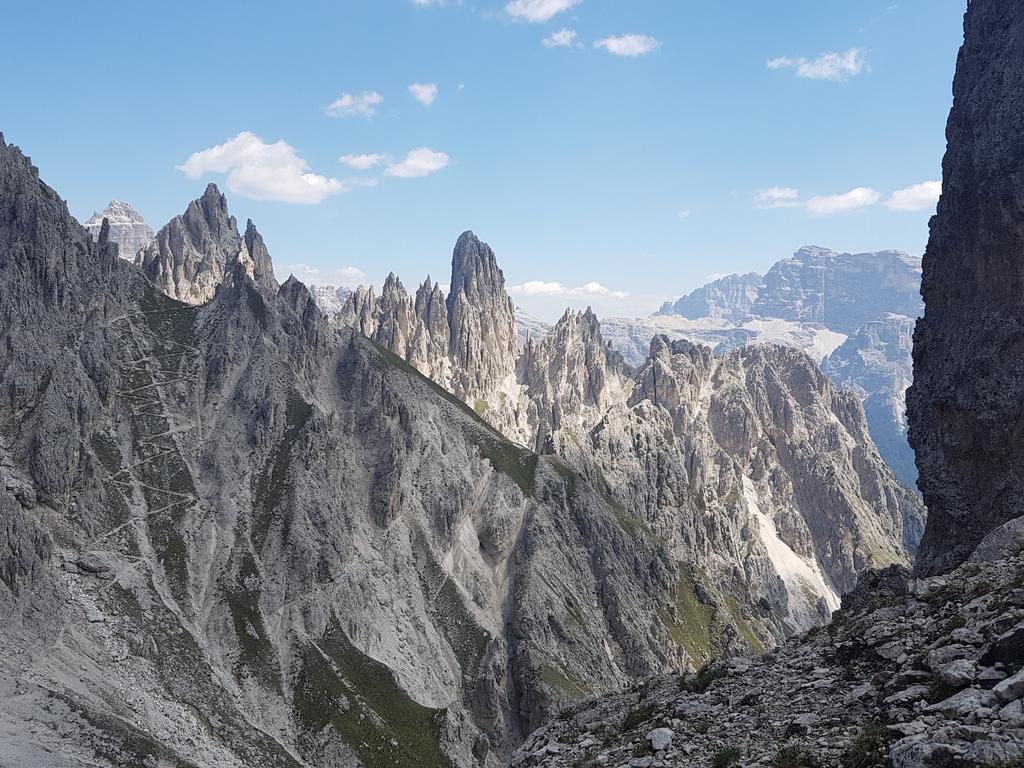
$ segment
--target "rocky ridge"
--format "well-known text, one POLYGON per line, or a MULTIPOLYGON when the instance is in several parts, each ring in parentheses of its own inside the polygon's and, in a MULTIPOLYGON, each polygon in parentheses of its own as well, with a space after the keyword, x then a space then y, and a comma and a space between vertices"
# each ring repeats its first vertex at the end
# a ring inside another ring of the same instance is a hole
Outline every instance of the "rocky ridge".
MULTIPOLYGON (((634 372, 602 338, 602 327, 594 313, 569 311, 539 341, 527 338, 515 364, 515 373, 489 390, 481 387, 465 401, 507 437, 538 452, 555 455, 597 488, 604 488, 628 527, 663 542, 687 575, 678 587, 696 613, 690 617, 701 627, 694 637, 685 627, 677 634, 691 666, 730 647, 758 647, 824 621, 862 569, 907 561, 907 549, 915 548, 923 517, 919 503, 895 481, 872 445, 858 400, 836 392, 805 354, 767 345, 718 359, 706 348, 655 336, 645 363, 634 372)), ((423 283, 414 302, 392 274, 377 298, 372 289, 357 289, 334 322, 356 327, 443 385, 458 378, 459 361, 443 354, 444 334, 452 325, 441 316, 432 321, 437 330, 427 333, 426 306, 446 307, 436 285, 423 283), (431 355, 412 339, 441 339, 431 355)), ((485 292, 504 308, 500 283, 485 292)), ((504 315, 502 338, 512 338, 513 319, 504 315)))
POLYGON ((851 335, 824 360, 821 367, 824 373, 841 388, 853 392, 861 399, 873 439, 881 455, 905 488, 915 488, 917 471, 912 452, 908 451, 906 407, 906 392, 913 378, 911 353, 914 319, 903 315, 887 314, 876 320, 867 322, 851 335))
POLYGON ((108 221, 109 229, 108 240, 117 244, 119 256, 132 262, 137 252, 151 243, 155 236, 153 230, 144 220, 141 214, 128 203, 118 200, 111 200, 103 211, 94 213, 83 225, 94 237, 98 238, 104 219, 108 221))
POLYGON ((603 323, 615 346, 626 351, 628 361, 653 333, 710 344, 717 352, 752 343, 779 342, 805 350, 821 363, 828 377, 838 386, 856 392, 862 399, 873 438, 883 458, 906 487, 916 489, 917 471, 907 437, 905 393, 910 381, 913 320, 923 311, 920 297, 921 261, 897 250, 852 254, 806 245, 789 258, 776 262, 766 275, 731 275, 709 283, 674 303, 666 303, 657 314, 646 320, 627 321, 616 318, 603 323))

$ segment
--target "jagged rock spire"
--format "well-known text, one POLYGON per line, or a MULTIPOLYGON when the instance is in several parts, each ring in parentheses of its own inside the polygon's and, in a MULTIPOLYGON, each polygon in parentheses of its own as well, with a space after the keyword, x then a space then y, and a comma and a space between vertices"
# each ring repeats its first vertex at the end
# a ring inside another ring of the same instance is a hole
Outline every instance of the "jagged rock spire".
POLYGON ((505 290, 504 277, 491 248, 476 237, 470 230, 460 235, 453 252, 451 286, 447 304, 450 333, 449 352, 457 372, 454 386, 458 395, 465 397, 471 393, 492 391, 514 371, 516 355, 516 332, 513 303, 505 290))
POLYGON ((169 296, 185 303, 200 304, 212 298, 217 286, 229 275, 235 273, 234 264, 240 265, 243 273, 264 290, 274 292, 278 287, 274 276, 271 258, 263 240, 252 221, 248 221, 244 236, 239 235, 236 218, 229 214, 227 200, 214 183, 210 183, 200 198, 190 202, 184 213, 175 217, 158 232, 154 241, 138 253, 135 261, 154 285, 169 296))

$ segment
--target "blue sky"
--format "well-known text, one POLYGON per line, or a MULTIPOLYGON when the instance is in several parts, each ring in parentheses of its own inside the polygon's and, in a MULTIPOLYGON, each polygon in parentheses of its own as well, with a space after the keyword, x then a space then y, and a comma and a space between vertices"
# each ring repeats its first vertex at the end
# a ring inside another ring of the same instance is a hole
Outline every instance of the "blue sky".
POLYGON ((566 306, 593 305, 600 315, 643 315, 721 272, 762 270, 807 242, 849 251, 896 248, 922 252, 935 188, 921 185, 939 180, 950 88, 966 0, 742 0, 711 2, 683 0, 340 0, 294 3, 104 2, 100 12, 86 3, 40 1, 5 8, 6 35, 0 65, 9 74, 0 108, 0 131, 27 152, 81 220, 115 197, 131 201, 156 229, 215 180, 241 221, 250 216, 264 235, 279 272, 293 271, 308 282, 378 282, 392 269, 412 288, 428 273, 446 283, 454 240, 469 228, 494 247, 517 304, 548 320, 566 306))

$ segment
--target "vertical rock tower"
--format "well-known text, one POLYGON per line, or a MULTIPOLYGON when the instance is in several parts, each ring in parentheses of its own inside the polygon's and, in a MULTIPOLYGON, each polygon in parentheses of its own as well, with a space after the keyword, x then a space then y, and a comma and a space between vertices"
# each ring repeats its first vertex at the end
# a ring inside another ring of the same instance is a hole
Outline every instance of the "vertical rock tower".
POLYGON ((916 327, 914 342, 914 384, 908 394, 910 436, 920 474, 919 485, 930 513, 916 568, 922 576, 945 572, 966 559, 985 534, 1024 513, 1024 313, 1024 4, 999 0, 972 0, 965 16, 965 40, 960 52, 953 86, 954 101, 947 125, 948 149, 943 162, 943 189, 924 258, 922 290, 926 311, 916 327))
POLYGON ((476 392, 494 392, 514 370, 516 357, 516 330, 513 304, 505 290, 504 277, 491 248, 476 237, 470 230, 459 236, 453 254, 451 283, 447 304, 450 331, 449 352, 458 373, 453 383, 456 394, 464 398, 476 392))

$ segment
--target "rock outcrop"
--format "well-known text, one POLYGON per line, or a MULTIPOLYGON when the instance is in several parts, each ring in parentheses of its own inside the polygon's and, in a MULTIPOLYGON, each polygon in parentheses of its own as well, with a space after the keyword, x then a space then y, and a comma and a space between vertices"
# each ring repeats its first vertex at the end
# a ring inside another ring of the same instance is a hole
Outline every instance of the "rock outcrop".
POLYGON ((98 239, 104 218, 109 222, 109 241, 117 244, 119 256, 133 262, 138 251, 150 244, 155 236, 152 229, 129 203, 112 199, 103 211, 94 213, 83 225, 92 235, 98 239))
POLYGON ((926 309, 914 335, 914 384, 908 395, 910 440, 916 452, 920 484, 930 516, 917 567, 921 574, 943 573, 964 560, 989 530, 1024 514, 1024 414, 1020 411, 1024 392, 1024 268, 1024 196, 1022 136, 1024 124, 1024 14, 1018 4, 974 0, 965 16, 965 40, 959 55, 953 88, 954 100, 947 127, 948 148, 943 163, 943 189, 925 255, 922 289, 926 309))
MULTIPOLYGON (((921 503, 895 481, 873 446, 858 397, 836 392, 805 354, 767 343, 730 354, 727 342, 720 343, 717 358, 708 348, 657 336, 635 374, 603 339, 603 325, 589 312, 568 311, 539 341, 526 338, 512 377, 460 396, 503 435, 542 454, 553 454, 597 488, 606 488, 626 527, 666 542, 681 571, 687 574, 678 594, 700 606, 702 630, 683 625, 675 635, 691 665, 730 648, 767 646, 792 633, 823 622, 863 569, 907 562, 906 550, 915 548, 923 522, 921 503), (757 532, 757 543, 747 544, 751 531, 757 532)), ((452 323, 438 288, 428 281, 418 290, 415 304, 393 274, 376 297, 370 289, 357 289, 335 321, 358 329, 453 392, 466 377, 459 359, 442 354, 452 323), (418 338, 428 339, 434 352, 425 355, 418 338), (426 307, 437 307, 437 319, 428 322, 426 307), (451 369, 437 368, 438 359, 451 369)), ((483 306, 506 306, 500 282, 491 282, 498 290, 484 292, 483 306)), ((754 324, 750 333, 786 333, 754 324)), ((467 302, 465 310, 479 317, 480 309, 467 302)), ((486 272, 495 273, 488 255, 486 272)))
POLYGON ((709 345, 718 353, 747 344, 780 343, 804 350, 819 362, 835 384, 853 389, 861 398, 873 439, 901 482, 913 490, 917 475, 906 434, 904 394, 911 377, 910 339, 906 328, 923 310, 919 294, 921 261, 897 250, 852 254, 806 245, 789 258, 777 262, 763 278, 756 274, 732 275, 709 283, 674 303, 666 303, 657 314, 647 319, 627 320, 614 318, 603 322, 603 330, 630 363, 636 365, 651 336, 660 333, 709 345))

